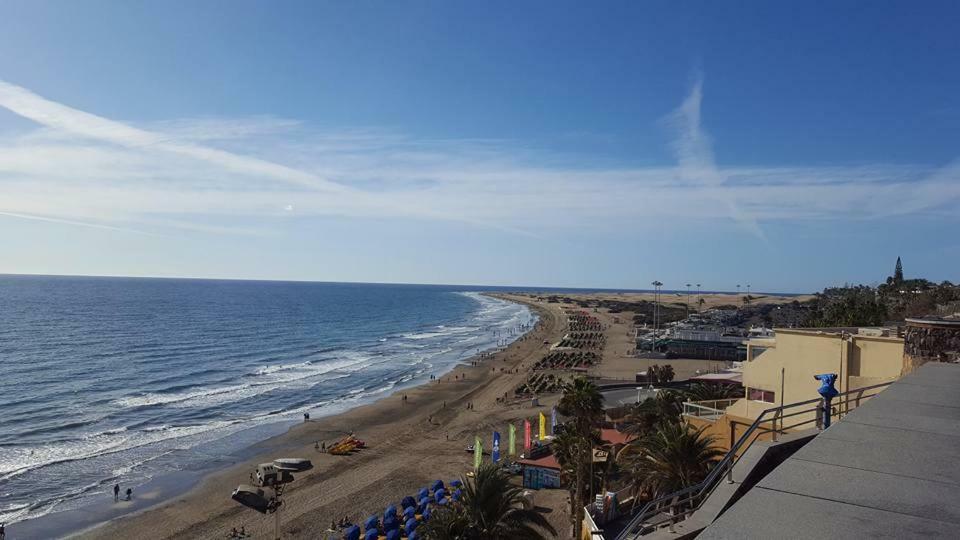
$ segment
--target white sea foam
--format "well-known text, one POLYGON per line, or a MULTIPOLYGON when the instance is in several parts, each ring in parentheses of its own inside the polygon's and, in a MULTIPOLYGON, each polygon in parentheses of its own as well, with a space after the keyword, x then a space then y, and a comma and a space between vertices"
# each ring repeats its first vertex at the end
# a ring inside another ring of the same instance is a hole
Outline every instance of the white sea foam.
POLYGON ((257 377, 252 382, 214 387, 202 387, 191 391, 168 393, 150 393, 117 399, 111 403, 117 407, 130 408, 163 405, 169 405, 180 408, 190 408, 204 406, 210 406, 239 401, 272 391, 282 387, 288 387, 298 384, 308 386, 316 382, 316 378, 337 370, 348 370, 369 359, 363 355, 344 355, 348 357, 338 360, 331 360, 315 363, 310 361, 294 364, 284 364, 268 366, 259 369, 254 373, 257 377))

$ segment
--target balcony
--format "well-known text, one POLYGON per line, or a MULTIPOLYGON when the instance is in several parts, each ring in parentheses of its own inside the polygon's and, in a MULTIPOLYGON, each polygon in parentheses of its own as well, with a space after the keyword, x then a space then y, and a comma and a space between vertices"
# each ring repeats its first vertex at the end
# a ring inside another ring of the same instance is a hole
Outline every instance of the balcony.
POLYGON ((732 399, 715 400, 692 402, 685 402, 683 405, 683 416, 694 418, 710 422, 716 422, 724 413, 728 407, 742 398, 730 398, 732 399))

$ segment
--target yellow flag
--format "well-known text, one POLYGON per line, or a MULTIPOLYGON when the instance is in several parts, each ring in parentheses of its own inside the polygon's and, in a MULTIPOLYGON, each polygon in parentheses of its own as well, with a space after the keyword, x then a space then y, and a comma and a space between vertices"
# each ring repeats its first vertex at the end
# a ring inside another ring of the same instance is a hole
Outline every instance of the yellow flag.
POLYGON ((541 411, 539 414, 539 440, 543 440, 547 437, 546 426, 546 417, 541 411))

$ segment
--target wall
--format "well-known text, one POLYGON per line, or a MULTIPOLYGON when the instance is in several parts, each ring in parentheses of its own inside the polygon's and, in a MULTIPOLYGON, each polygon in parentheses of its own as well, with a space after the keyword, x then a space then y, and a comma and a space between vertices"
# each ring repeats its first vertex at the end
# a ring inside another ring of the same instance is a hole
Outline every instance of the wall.
MULTIPOLYGON (((763 411, 780 405, 819 399, 817 391, 819 384, 813 377, 818 374, 835 373, 839 375, 836 388, 842 392, 899 378, 903 363, 903 340, 897 338, 864 336, 846 334, 843 340, 840 333, 803 330, 778 330, 772 347, 770 339, 756 340, 756 345, 766 348, 763 353, 755 356, 753 345, 749 347, 750 355, 743 365, 743 381, 748 397, 740 400, 727 409, 728 414, 745 418, 757 418, 763 411), (750 388, 775 392, 774 403, 749 400, 750 388)), ((811 412, 785 420, 786 426, 815 420, 815 414, 811 412)))
MULTIPOLYGON (((725 451, 729 451, 732 446, 746 431, 755 419, 736 416, 727 412, 714 421, 698 417, 684 416, 685 420, 692 426, 698 429, 703 428, 703 433, 714 438, 715 446, 725 451)), ((753 438, 761 440, 772 440, 772 433, 759 433, 753 438)))
POLYGON ((905 343, 903 373, 908 373, 924 363, 934 361, 943 362, 960 361, 960 320, 940 319, 908 319, 904 337, 905 343))

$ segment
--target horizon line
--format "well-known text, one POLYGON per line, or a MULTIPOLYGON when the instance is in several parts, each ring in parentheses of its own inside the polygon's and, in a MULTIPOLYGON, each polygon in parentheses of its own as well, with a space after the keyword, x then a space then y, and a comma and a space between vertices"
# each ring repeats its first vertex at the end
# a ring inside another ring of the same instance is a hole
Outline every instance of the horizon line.
MULTIPOLYGON (((460 287, 482 288, 489 287, 518 289, 522 291, 534 291, 542 289, 561 289, 604 292, 637 293, 654 293, 652 289, 556 286, 550 285, 507 285, 485 284, 443 283, 425 283, 377 281, 373 282, 295 279, 248 278, 226 277, 161 276, 84 274, 14 273, 0 272, 0 277, 39 277, 68 278, 139 279, 197 281, 227 281, 250 282, 285 283, 349 284, 356 285, 388 285, 411 286, 460 287)), ((811 295, 817 293, 803 292, 777 292, 757 291, 745 292, 714 290, 701 290, 699 294, 755 295, 759 294, 768 295, 793 296, 811 295)), ((665 292, 682 294, 688 291, 677 289, 661 289, 661 293, 665 292)), ((691 290, 690 295, 696 292, 691 290)))

